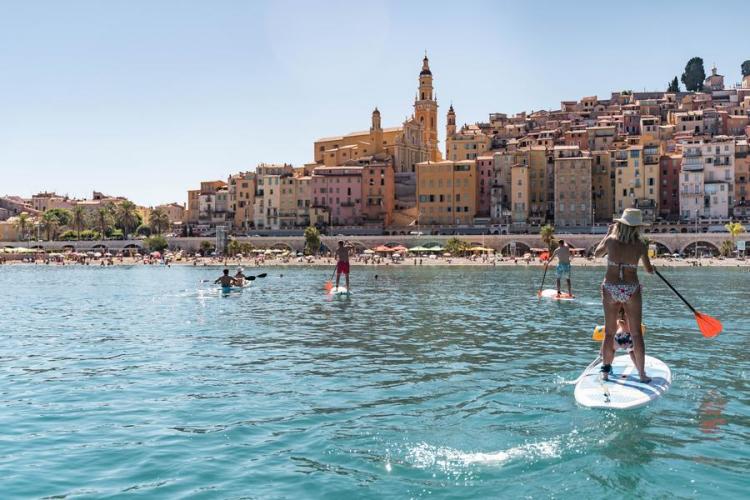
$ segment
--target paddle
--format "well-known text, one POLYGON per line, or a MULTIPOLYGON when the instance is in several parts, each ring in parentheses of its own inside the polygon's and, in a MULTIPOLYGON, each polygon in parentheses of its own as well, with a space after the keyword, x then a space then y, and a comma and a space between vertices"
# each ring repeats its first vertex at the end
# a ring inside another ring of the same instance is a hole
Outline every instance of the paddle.
POLYGON ((333 272, 331 278, 325 283, 324 288, 326 291, 330 291, 333 287, 333 285, 332 281, 335 275, 336 271, 336 267, 335 267, 333 272))
POLYGON ((665 278, 661 274, 656 268, 653 269, 656 274, 682 301, 693 313, 699 328, 703 336, 707 338, 712 338, 718 335, 723 329, 722 323, 718 320, 710 316, 697 311, 665 278))
POLYGON ((549 262, 548 260, 545 264, 545 266, 543 276, 538 293, 538 296, 541 300, 541 296, 544 283, 545 280, 549 262))

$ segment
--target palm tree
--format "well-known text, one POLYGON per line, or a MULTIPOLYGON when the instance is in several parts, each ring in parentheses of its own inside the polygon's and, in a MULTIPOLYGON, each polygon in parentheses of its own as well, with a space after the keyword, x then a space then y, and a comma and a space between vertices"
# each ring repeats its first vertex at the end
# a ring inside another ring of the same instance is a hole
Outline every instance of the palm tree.
POLYGON ((77 232, 77 239, 80 240, 82 230, 85 224, 86 215, 85 210, 83 206, 77 205, 72 209, 72 223, 77 232))
POLYGON ((745 229, 740 222, 730 222, 724 226, 730 234, 732 239, 732 245, 733 249, 736 249, 736 236, 745 231, 745 229))
POLYGON ((554 237, 554 232, 555 228, 550 224, 546 224, 546 225, 540 228, 540 235, 542 240, 547 246, 550 251, 552 250, 552 244, 554 237))
POLYGON ((47 210, 42 217, 42 226, 46 232, 48 241, 53 241, 56 235, 57 230, 60 226, 60 221, 55 213, 47 210))
POLYGON ((304 233, 305 241, 305 249, 308 254, 317 255, 321 244, 320 233, 315 226, 310 226, 305 229, 304 233))
POLYGON ((157 207, 157 208, 151 210, 149 217, 149 226, 153 233, 158 234, 162 234, 163 231, 169 227, 170 223, 169 217, 167 213, 161 208, 157 207))
POLYGON ((95 224, 98 229, 100 233, 100 239, 104 239, 106 231, 111 227, 112 216, 109 208, 102 205, 95 213, 95 224))
POLYGON ((130 232, 138 226, 139 220, 137 212, 137 207, 132 201, 125 200, 115 207, 115 215, 117 222, 123 230, 124 238, 127 239, 130 232))
POLYGON ((28 212, 21 212, 18 217, 15 223, 15 226, 20 236, 19 240, 24 240, 30 224, 30 218, 28 212))

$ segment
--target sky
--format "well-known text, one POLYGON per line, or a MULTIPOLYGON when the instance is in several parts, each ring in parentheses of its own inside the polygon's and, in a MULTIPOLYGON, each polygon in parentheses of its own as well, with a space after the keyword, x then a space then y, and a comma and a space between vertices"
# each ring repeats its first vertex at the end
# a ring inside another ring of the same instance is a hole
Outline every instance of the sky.
POLYGON ((369 128, 372 108, 379 107, 384 127, 398 126, 411 112, 424 50, 429 56, 439 108, 439 133, 443 147, 446 109, 453 102, 459 124, 486 121, 489 113, 557 109, 560 102, 594 94, 606 99, 613 90, 663 90, 693 56, 703 57, 707 74, 714 62, 729 85, 740 81, 740 63, 750 57, 750 40, 742 20, 747 0, 721 2, 721 8, 694 1, 389 1, 250 1, 132 0, 125 2, 90 0, 0 0, 0 194, 30 195, 45 190, 86 198, 95 190, 125 196, 142 205, 186 201, 188 189, 196 189, 201 180, 226 179, 229 174, 254 169, 259 162, 303 164, 312 161, 314 139, 369 128))

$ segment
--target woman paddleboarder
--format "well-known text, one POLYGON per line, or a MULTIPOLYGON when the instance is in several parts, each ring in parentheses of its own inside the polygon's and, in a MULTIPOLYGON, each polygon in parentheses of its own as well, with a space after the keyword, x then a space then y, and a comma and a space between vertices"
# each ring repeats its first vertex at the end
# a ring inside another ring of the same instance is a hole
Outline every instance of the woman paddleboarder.
POLYGON ((605 322, 605 336, 602 346, 603 362, 601 370, 603 379, 608 379, 614 355, 614 338, 617 328, 618 311, 623 307, 628 324, 634 327, 631 330, 635 364, 642 382, 648 383, 650 379, 645 372, 645 346, 641 330, 642 314, 642 295, 637 273, 638 263, 642 260, 645 269, 649 274, 654 272, 648 256, 648 246, 641 238, 639 228, 646 225, 642 220, 642 212, 638 209, 629 208, 624 210, 621 218, 615 220, 604 239, 597 246, 594 253, 596 257, 607 255, 607 270, 601 288, 605 322))

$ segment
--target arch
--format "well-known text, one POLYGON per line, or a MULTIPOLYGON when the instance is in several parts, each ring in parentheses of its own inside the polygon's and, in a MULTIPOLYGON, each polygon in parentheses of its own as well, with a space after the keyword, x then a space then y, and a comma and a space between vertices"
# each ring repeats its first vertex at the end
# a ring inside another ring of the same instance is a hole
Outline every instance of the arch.
POLYGON ((526 253, 529 253, 531 249, 529 245, 520 241, 514 240, 507 243, 501 247, 500 251, 501 255, 506 256, 511 256, 516 257, 521 256, 526 253), (515 243, 515 252, 512 252, 513 246, 515 243))
POLYGON ((366 245, 359 241, 349 241, 349 242, 353 247, 354 245, 355 250, 357 253, 361 253, 366 249, 367 249, 366 245))
POLYGON ((37 245, 30 246, 29 248, 37 250, 44 250, 44 247, 41 245, 37 244, 37 245))
POLYGON ((286 243, 280 242, 279 242, 272 244, 269 249, 286 250, 292 252, 294 251, 294 248, 290 245, 286 243))
POLYGON ((384 245, 390 248, 393 248, 399 246, 407 247, 408 249, 408 245, 407 245, 402 242, 390 241, 388 243, 387 241, 384 245))
POLYGON ((656 247, 656 255, 669 254, 671 255, 673 253, 669 246, 666 244, 660 241, 654 240, 650 240, 648 245, 655 245, 656 247))
POLYGON ((102 243, 99 243, 92 246, 94 247, 91 247, 95 250, 106 250, 108 246, 102 243))
POLYGON ((682 255, 695 257, 697 252, 697 256, 701 256, 710 255, 714 257, 720 255, 719 247, 715 244, 709 241, 696 239, 684 245, 679 251, 682 255))
MULTIPOLYGON (((122 248, 127 249, 141 249, 141 245, 135 243, 131 243, 126 245, 122 248)), ((95 246, 94 248, 96 248, 95 246)))
POLYGON ((63 251, 68 252, 74 251, 75 250, 75 246, 71 244, 67 244, 63 246, 63 251))
POLYGON ((441 243, 437 241, 430 241, 422 244, 420 245, 427 248, 442 247, 443 245, 439 244, 441 243))

